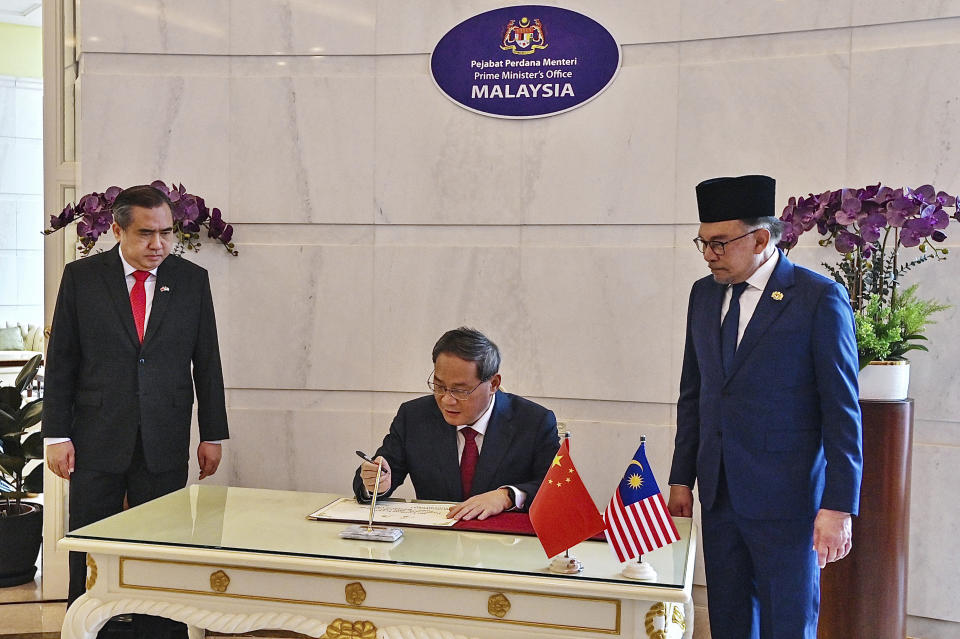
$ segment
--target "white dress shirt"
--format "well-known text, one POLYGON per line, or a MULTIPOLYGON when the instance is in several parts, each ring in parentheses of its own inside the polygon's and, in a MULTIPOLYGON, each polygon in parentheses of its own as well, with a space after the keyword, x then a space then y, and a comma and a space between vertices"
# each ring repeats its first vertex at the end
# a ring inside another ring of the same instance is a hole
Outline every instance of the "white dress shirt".
MULTIPOLYGON (((759 267, 746 280, 748 285, 741 294, 739 301, 740 309, 737 342, 739 344, 760 300, 762 294, 779 260, 779 252, 775 251, 771 257, 759 267)), ((721 324, 728 310, 732 296, 732 286, 728 286, 724 293, 720 320, 721 324)))

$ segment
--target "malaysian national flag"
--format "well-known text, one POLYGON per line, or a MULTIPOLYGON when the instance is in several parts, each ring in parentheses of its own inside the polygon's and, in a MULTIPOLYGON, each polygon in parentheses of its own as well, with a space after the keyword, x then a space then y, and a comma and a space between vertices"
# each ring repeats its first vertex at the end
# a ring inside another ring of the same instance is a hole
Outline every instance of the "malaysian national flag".
POLYGON ((679 540, 679 535, 648 463, 645 453, 645 445, 642 440, 604 514, 605 535, 619 560, 624 562, 679 540))

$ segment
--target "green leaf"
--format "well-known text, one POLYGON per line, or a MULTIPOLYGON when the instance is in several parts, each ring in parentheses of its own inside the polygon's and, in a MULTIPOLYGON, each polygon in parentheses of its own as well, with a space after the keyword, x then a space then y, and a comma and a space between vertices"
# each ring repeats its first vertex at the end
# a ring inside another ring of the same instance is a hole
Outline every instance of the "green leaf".
POLYGON ((926 346, 917 344, 912 344, 904 347, 900 352, 903 353, 914 350, 918 350, 926 352, 929 352, 929 350, 926 346))
POLYGON ((14 386, 18 393, 22 393, 25 388, 32 382, 42 361, 42 355, 36 355, 24 365, 17 377, 14 386))
POLYGON ((19 409, 22 404, 22 397, 20 391, 13 387, 5 386, 7 387, 0 387, 0 407, 8 413, 19 409))
POLYGON ((28 437, 23 443, 22 448, 23 456, 28 460, 44 458, 43 439, 43 434, 40 432, 35 432, 28 437))
POLYGON ((18 416, 20 429, 24 430, 29 428, 40 422, 42 416, 43 406, 43 399, 37 399, 25 406, 20 412, 18 416))
POLYGON ((12 455, 0 454, 0 467, 9 474, 15 474, 21 472, 25 464, 23 457, 12 455))
POLYGON ((33 493, 43 493, 44 464, 39 464, 28 474, 24 477, 23 484, 23 489, 28 492, 33 493))
POLYGON ((0 451, 4 454, 15 456, 21 456, 22 448, 20 440, 21 432, 17 432, 12 434, 0 437, 0 451))
POLYGON ((11 414, 7 412, 0 408, 0 428, 7 425, 15 422, 15 417, 11 414))

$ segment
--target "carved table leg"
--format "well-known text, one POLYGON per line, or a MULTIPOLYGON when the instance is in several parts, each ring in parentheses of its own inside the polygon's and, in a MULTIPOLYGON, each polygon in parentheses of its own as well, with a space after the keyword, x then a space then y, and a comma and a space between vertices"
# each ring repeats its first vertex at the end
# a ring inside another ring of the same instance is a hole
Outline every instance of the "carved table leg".
POLYGON ((73 603, 67 610, 62 627, 61 634, 61 639, 96 639, 98 632, 105 624, 109 617, 97 612, 102 602, 89 596, 89 594, 84 594, 73 603))

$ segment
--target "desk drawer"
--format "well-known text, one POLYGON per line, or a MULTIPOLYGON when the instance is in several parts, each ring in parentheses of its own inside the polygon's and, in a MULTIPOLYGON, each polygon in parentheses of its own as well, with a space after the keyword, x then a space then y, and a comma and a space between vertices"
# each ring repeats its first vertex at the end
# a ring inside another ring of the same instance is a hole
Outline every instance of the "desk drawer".
POLYGON ((549 628, 616 634, 620 633, 621 605, 619 600, 515 591, 409 581, 356 577, 309 572, 120 557, 119 588, 234 598, 244 600, 303 604, 454 619, 464 619, 549 628))

